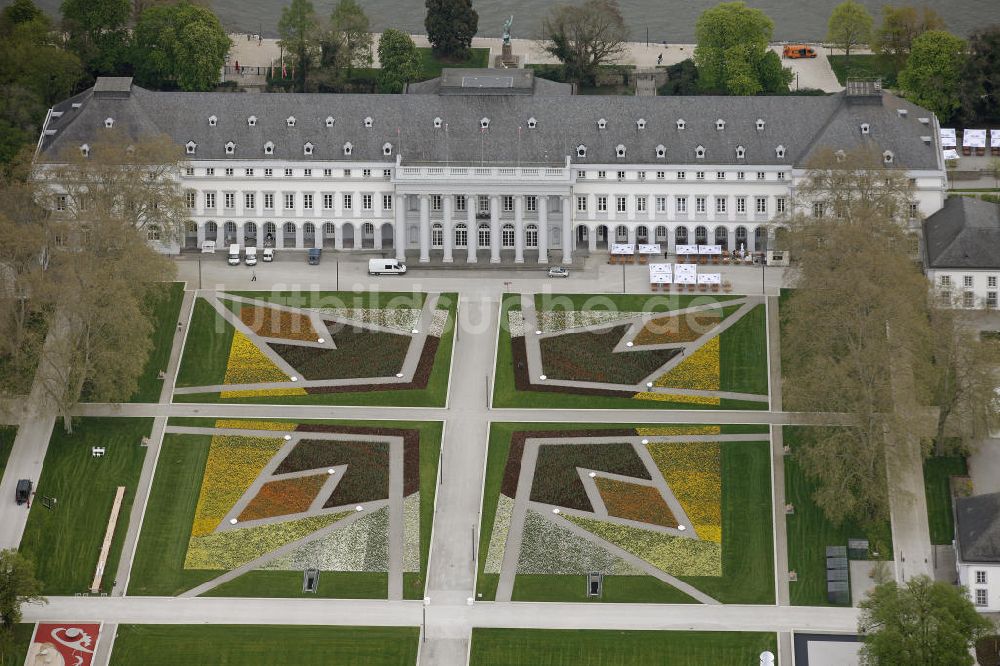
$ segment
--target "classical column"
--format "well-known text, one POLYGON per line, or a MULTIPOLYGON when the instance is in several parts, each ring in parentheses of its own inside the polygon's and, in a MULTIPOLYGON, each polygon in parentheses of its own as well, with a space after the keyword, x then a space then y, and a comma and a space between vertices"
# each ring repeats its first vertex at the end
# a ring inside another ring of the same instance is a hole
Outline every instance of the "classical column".
POLYGON ((261 249, 263 246, 264 235, 263 230, 263 225, 260 223, 255 223, 256 228, 256 232, 255 243, 256 248, 261 249))
POLYGON ((304 223, 301 224, 296 224, 295 231, 295 249, 305 249, 304 236, 304 223))
POLYGON ((322 248, 325 232, 323 223, 317 223, 314 228, 314 248, 322 248))
POLYGON ((405 233, 405 195, 399 194, 394 194, 394 214, 395 220, 394 237, 395 257, 397 261, 405 261, 405 255, 406 240, 405 233))
POLYGON ((514 199, 514 210, 515 218, 514 222, 515 238, 515 263, 523 263, 524 239, 525 235, 524 231, 523 208, 524 195, 516 195, 514 199))
MULTIPOLYGON (((567 265, 572 263, 572 252, 573 238, 571 200, 569 196, 564 196, 561 198, 562 218, 562 251, 563 257, 562 262, 567 265)), ((591 242, 596 243, 596 238, 591 242)))
POLYGON ((453 247, 454 235, 452 217, 453 195, 448 194, 443 196, 443 261, 445 263, 453 263, 453 247))
POLYGON ((636 228, 632 225, 627 225, 627 243, 632 245, 636 245, 636 228))
POLYGON ((588 242, 588 249, 591 254, 595 253, 597 249, 597 238, 598 236, 596 224, 595 226, 588 228, 588 234, 587 232, 588 242))
POLYGON ((225 223, 217 223, 216 230, 216 245, 217 249, 225 249, 225 223))
POLYGON ((501 259, 500 254, 501 240, 500 235, 499 206, 500 200, 499 195, 491 195, 489 199, 490 205, 490 249, 491 253, 490 260, 491 263, 500 263, 501 259))
POLYGON ((343 250, 343 245, 345 232, 345 228, 351 224, 347 222, 343 222, 339 228, 335 228, 335 236, 334 249, 338 251, 343 250))
POLYGON ((419 197, 419 237, 420 247, 419 262, 424 263, 429 262, 430 236, 429 207, 429 195, 422 193, 419 197))
POLYGON ((197 242, 197 246, 200 251, 205 241, 205 229, 204 222, 200 224, 196 224, 197 242))
POLYGON ((543 264, 548 263, 548 243, 549 231, 547 221, 547 209, 548 195, 538 196, 537 207, 538 205, 538 263, 543 264))
POLYGON ((378 250, 382 250, 382 225, 380 224, 376 226, 372 222, 374 228, 373 233, 373 249, 378 250))
POLYGON ((467 229, 467 263, 477 263, 478 234, 476 214, 476 210, 478 203, 475 195, 466 195, 467 229))

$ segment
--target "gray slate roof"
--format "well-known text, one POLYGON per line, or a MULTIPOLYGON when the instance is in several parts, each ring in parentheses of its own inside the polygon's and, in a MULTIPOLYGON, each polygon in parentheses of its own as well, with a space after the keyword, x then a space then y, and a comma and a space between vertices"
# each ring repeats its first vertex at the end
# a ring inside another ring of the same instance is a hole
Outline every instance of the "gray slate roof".
POLYGON ((929 112, 886 93, 878 105, 850 104, 844 96, 697 97, 647 97, 548 95, 475 95, 261 94, 154 92, 133 85, 127 98, 94 94, 93 88, 55 106, 63 116, 51 119, 46 128, 56 132, 43 138, 40 160, 55 160, 60 150, 75 150, 104 130, 106 117, 133 136, 161 132, 181 145, 193 140, 198 146, 192 159, 358 161, 394 163, 398 153, 404 162, 564 163, 567 155, 577 164, 614 164, 803 165, 819 145, 848 150, 865 143, 893 151, 898 168, 938 169, 936 129, 919 123, 918 117, 934 117, 929 112), (306 141, 316 145, 311 159, 302 153, 306 141), (225 143, 235 141, 235 155, 225 155, 225 143), (275 143, 273 156, 264 155, 264 143, 275 143), (393 143, 393 155, 383 156, 383 143, 393 143), (343 145, 353 143, 353 155, 345 158, 343 145), (667 148, 665 158, 655 156, 658 144, 667 148), (577 157, 576 146, 586 145, 586 157, 577 157), (736 159, 736 147, 745 147, 745 159, 736 159), (480 119, 490 118, 488 131, 481 131, 480 119), (870 124, 870 135, 861 135, 861 123, 870 124), (625 157, 615 156, 618 144, 626 147, 625 157), (696 147, 704 146, 705 158, 696 159, 696 147), (336 119, 332 129, 324 125, 328 115, 336 119), (928 146, 920 139, 923 135, 936 136, 928 146), (444 128, 434 129, 434 118, 441 117, 444 128), (787 149, 783 158, 776 157, 779 144, 787 149), (366 116, 373 118, 373 128, 363 127, 366 116), (716 130, 717 118, 726 121, 724 130, 716 130), (536 118, 537 128, 528 129, 528 118, 536 118), (250 115, 258 117, 254 128, 246 121, 250 115), (297 119, 294 128, 285 123, 290 115, 297 119), (908 117, 900 117, 896 108, 908 109, 908 117), (766 122, 762 131, 756 129, 757 118, 766 122), (211 128, 208 118, 216 115, 218 124, 211 128), (677 129, 677 119, 685 120, 685 130, 677 129), (639 119, 647 121, 643 130, 636 127, 639 119), (601 118, 607 121, 605 130, 597 126, 601 118))
POLYGON ((1000 562, 1000 492, 977 496, 957 499, 955 506, 956 533, 962 562, 1000 562))
POLYGON ((926 267, 942 269, 948 268, 991 269, 1000 268, 1000 205, 987 202, 971 197, 956 196, 947 199, 943 207, 925 220, 923 226, 926 267))

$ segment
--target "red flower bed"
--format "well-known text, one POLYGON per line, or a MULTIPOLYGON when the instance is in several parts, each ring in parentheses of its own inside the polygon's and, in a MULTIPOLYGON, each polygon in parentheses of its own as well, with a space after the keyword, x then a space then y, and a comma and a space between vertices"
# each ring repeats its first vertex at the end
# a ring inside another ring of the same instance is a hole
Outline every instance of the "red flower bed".
POLYGON ((308 510, 319 491, 329 476, 322 474, 274 481, 264 484, 254 498, 244 509, 238 517, 240 521, 254 520, 303 512, 308 510))
POLYGON ((512 360, 514 365, 515 390, 520 391, 562 393, 578 395, 588 395, 612 397, 634 398, 634 391, 620 391, 609 389, 588 388, 580 387, 569 387, 543 383, 533 385, 530 381, 527 368, 526 345, 524 337, 516 337, 511 339, 512 360))
POLYGON ((636 384, 649 375, 679 353, 677 349, 620 352, 616 354, 613 350, 628 329, 628 324, 612 327, 596 332, 569 333, 541 339, 540 344, 543 372, 551 379, 599 382, 618 384, 636 384))
POLYGON ((257 334, 266 337, 300 340, 315 342, 319 337, 309 318, 305 315, 266 307, 243 305, 240 310, 240 317, 242 322, 257 334))

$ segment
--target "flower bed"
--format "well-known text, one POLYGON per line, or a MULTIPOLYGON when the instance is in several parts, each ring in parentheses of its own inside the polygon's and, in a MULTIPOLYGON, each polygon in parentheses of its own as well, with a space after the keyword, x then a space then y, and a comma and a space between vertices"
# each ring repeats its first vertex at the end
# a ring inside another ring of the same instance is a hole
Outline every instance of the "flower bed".
POLYGON ((266 421, 260 420, 236 419, 218 419, 215 423, 214 428, 232 429, 259 430, 292 431, 296 430, 296 424, 292 422, 266 421))
POLYGON ((596 570, 608 575, 642 575, 643 573, 593 541, 580 536, 553 522, 537 512, 529 509, 526 513, 520 552, 517 565, 517 574, 586 575, 596 570))
POLYGON ((401 437, 403 441, 403 465, 404 497, 420 491, 420 434, 418 430, 386 427, 356 426, 306 423, 297 425, 296 432, 316 432, 346 434, 358 434, 379 437, 401 437))
POLYGON ((268 462, 281 448, 284 440, 259 437, 217 435, 212 438, 192 527, 192 535, 198 537, 212 533, 257 477, 268 462))
POLYGON ((273 481, 263 484, 257 494, 246 506, 238 517, 239 521, 247 521, 299 513, 307 511, 328 477, 326 474, 321 474, 273 481))
POLYGON ((544 338, 539 341, 544 374, 553 379, 597 382, 632 385, 640 382, 680 352, 675 349, 619 352, 612 352, 628 328, 627 324, 592 332, 570 333, 544 338))
POLYGON ((721 545, 715 542, 676 536, 664 533, 613 523, 562 514, 563 518, 578 525, 597 536, 648 562, 666 573, 676 576, 722 576, 721 545))
POLYGON ((627 443, 605 444, 544 444, 539 447, 531 493, 531 500, 538 502, 587 511, 594 511, 577 471, 578 467, 650 480, 649 473, 631 445, 627 443))
POLYGON ((294 312, 265 307, 243 305, 239 313, 242 322, 255 333, 263 337, 310 341, 315 342, 320 336, 314 328, 308 316, 294 312))
POLYGON ((420 492, 405 496, 403 505, 404 533, 403 572, 420 572, 420 492))
POLYGON ((313 310, 320 313, 324 316, 339 320, 347 320, 358 323, 375 325, 396 330, 408 334, 418 325, 422 313, 422 309, 412 308, 314 308, 313 310))
POLYGON ((720 390, 720 342, 718 336, 710 339, 695 351, 685 360, 666 373, 655 380, 654 385, 658 387, 709 390, 720 390))
POLYGON ((537 384, 532 384, 527 369, 527 359, 525 345, 525 337, 511 337, 511 344, 512 362, 514 366, 514 372, 515 390, 520 391, 525 391, 572 394, 577 395, 592 395, 610 397, 632 398, 635 394, 630 391, 623 391, 608 389, 562 386, 544 382, 537 384))
POLYGON ((544 333, 561 332, 569 329, 615 322, 647 314, 640 312, 625 312, 602 310, 542 310, 537 312, 539 327, 544 333))
POLYGON ((636 428, 636 433, 641 436, 667 436, 690 435, 717 435, 721 433, 721 427, 716 425, 693 425, 681 426, 665 425, 663 426, 649 426, 636 428))
POLYGON ((695 341, 711 328, 722 321, 722 310, 710 310, 679 315, 656 318, 647 322, 632 341, 637 345, 653 345, 695 341))
POLYGON ((237 330, 233 336, 223 384, 242 384, 284 382, 290 382, 290 377, 275 365, 249 338, 237 330))
POLYGON ((327 534, 301 546, 290 553, 271 561, 261 568, 269 570, 286 570, 301 571, 308 568, 317 568, 324 571, 367 572, 388 572, 389 507, 383 507, 327 534))
POLYGON ((282 461, 274 473, 279 474, 344 465, 348 466, 342 477, 323 507, 342 506, 380 499, 386 499, 389 495, 389 445, 385 442, 352 442, 306 439, 299 442, 295 447, 282 461))
POLYGON ((693 443, 653 443, 648 445, 648 449, 658 468, 687 515, 696 533, 700 538, 718 543, 722 541, 721 470, 721 445, 716 442, 697 442, 693 443))
POLYGON ((508 311, 508 327, 509 333, 512 338, 525 336, 526 328, 523 313, 521 310, 514 310, 512 309, 508 311))
POLYGON ((497 505, 484 569, 484 573, 500 573, 504 556, 514 505, 514 500, 506 495, 501 493, 498 497, 497 505))
POLYGON ((668 506, 656 488, 597 476, 594 481, 610 516, 668 527, 677 527, 678 522, 668 506))
POLYGON ((359 384, 340 386, 313 386, 306 389, 308 394, 351 392, 391 391, 414 389, 426 389, 428 384, 433 368, 440 339, 432 336, 427 336, 417 367, 410 382, 371 384, 359 384))
MULTIPOLYGON (((308 380, 345 379, 372 377, 392 377, 401 371, 412 338, 406 335, 355 328, 342 328, 330 333, 337 349, 329 349, 272 343, 271 348, 308 380)), ((338 325, 334 322, 326 322, 333 327, 338 325)))

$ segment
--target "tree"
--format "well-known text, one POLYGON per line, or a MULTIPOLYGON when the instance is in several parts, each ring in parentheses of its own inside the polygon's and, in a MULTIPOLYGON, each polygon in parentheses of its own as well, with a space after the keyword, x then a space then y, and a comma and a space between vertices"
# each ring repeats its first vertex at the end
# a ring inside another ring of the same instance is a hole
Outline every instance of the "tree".
POLYGON ((994 628, 991 621, 977 612, 969 600, 965 589, 942 582, 936 582, 925 576, 910 579, 903 587, 893 581, 878 584, 860 604, 861 614, 858 631, 865 636, 861 653, 864 664, 906 664, 910 666, 971 666, 976 663, 970 652, 970 647, 994 628))
POLYGON ((424 25, 435 55, 456 60, 464 60, 468 58, 471 42, 478 29, 478 14, 472 7, 471 0, 426 0, 426 13, 424 25))
POLYGON ((897 72, 903 67, 910 52, 913 40, 925 32, 933 30, 945 30, 945 23, 935 10, 925 6, 920 9, 908 5, 900 6, 884 5, 882 9, 882 23, 874 37, 873 49, 893 60, 897 72))
POLYGON ((0 32, 6 33, 15 25, 25 23, 44 18, 44 14, 42 10, 35 5, 31 0, 15 0, 11 4, 4 8, 0 13, 0 32))
POLYGON ((127 28, 127 23, 131 14, 130 0, 63 0, 61 7, 64 30, 69 34, 69 47, 78 54, 88 70, 93 75, 121 73, 121 68, 127 65, 130 40, 127 28))
POLYGON ((959 97, 965 57, 965 41, 945 31, 928 31, 915 39, 906 66, 899 74, 898 82, 903 93, 910 100, 933 111, 942 122, 947 122, 959 108, 959 97))
POLYGON ((218 82, 221 69, 231 46, 230 40, 218 19, 211 10, 183 0, 175 5, 155 6, 143 11, 135 30, 135 49, 136 77, 142 85, 158 88, 169 82, 186 91, 212 90, 218 82))
POLYGON ((849 58, 851 49, 858 46, 867 45, 871 38, 873 20, 866 8, 855 0, 847 0, 834 8, 829 20, 826 40, 845 52, 845 56, 849 58))
POLYGON ((774 63, 767 60, 768 47, 773 31, 773 22, 760 10, 749 8, 742 2, 725 2, 703 12, 696 23, 696 45, 694 53, 694 59, 699 71, 699 80, 703 89, 728 94, 756 94, 760 92, 785 92, 792 77, 790 70, 779 69, 781 76, 775 76, 774 63), (764 87, 765 79, 770 87, 764 87))
POLYGON ((1000 121, 1000 25, 993 25, 973 32, 969 37, 967 57, 961 78, 962 82, 960 93, 962 115, 972 122, 1000 121))
POLYGON ((372 45, 373 41, 368 17, 356 0, 340 0, 334 9, 331 18, 331 35, 338 44, 337 54, 347 69, 370 67, 372 63, 372 45))
POLYGON ((46 599, 41 595, 42 585, 34 576, 34 563, 15 549, 0 550, 0 657, 12 641, 14 628, 22 619, 21 606, 26 603, 47 603, 46 599))
POLYGON ((542 25, 542 38, 547 41, 543 48, 563 63, 566 79, 582 84, 595 85, 598 67, 614 60, 624 52, 628 32, 616 0, 588 0, 581 5, 562 5, 554 7, 542 25))
POLYGON ((419 57, 414 43, 410 36, 400 31, 393 29, 387 29, 382 34, 378 48, 380 67, 378 82, 380 92, 387 93, 397 93, 402 91, 406 83, 413 81, 417 78, 419 71, 419 57))
POLYGON ((278 24, 280 40, 279 44, 291 57, 297 89, 301 92, 305 90, 305 82, 311 68, 319 53, 320 35, 318 20, 312 3, 308 0, 292 0, 290 5, 282 9, 282 14, 278 24))

